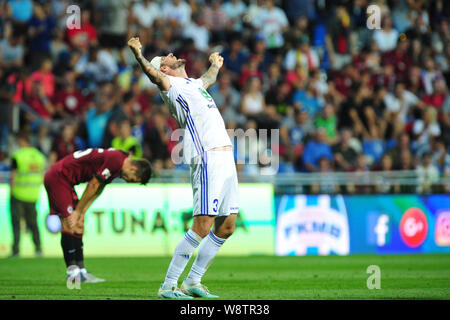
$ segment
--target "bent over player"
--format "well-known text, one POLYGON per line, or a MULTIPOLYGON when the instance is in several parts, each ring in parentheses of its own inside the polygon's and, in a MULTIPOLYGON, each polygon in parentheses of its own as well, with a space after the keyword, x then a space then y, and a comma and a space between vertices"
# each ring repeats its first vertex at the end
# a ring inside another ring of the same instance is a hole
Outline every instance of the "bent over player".
POLYGON ((138 182, 145 185, 150 178, 152 172, 150 163, 144 159, 133 160, 127 153, 113 149, 90 149, 78 151, 68 155, 50 167, 44 178, 44 183, 49 199, 50 214, 56 214, 60 217, 62 225, 61 236, 61 245, 67 269, 67 277, 74 277, 73 271, 79 273, 82 282, 100 282, 105 281, 88 273, 84 265, 83 248, 84 217, 87 210, 94 201, 101 193, 106 185, 119 176, 127 182, 138 182), (89 182, 80 200, 79 201, 73 186, 85 182, 89 182))
POLYGON ((166 275, 165 280, 158 292, 158 297, 178 299, 190 299, 194 297, 215 298, 201 282, 202 277, 226 239, 233 233, 236 216, 238 212, 238 183, 231 142, 216 104, 206 90, 213 84, 223 63, 223 58, 217 53, 213 53, 209 58, 211 65, 208 71, 199 79, 188 78, 185 69, 185 60, 176 58, 171 52, 168 56, 154 57, 150 63, 142 56, 139 38, 131 38, 128 44, 144 72, 160 89, 162 98, 181 128, 185 129, 183 151, 185 159, 190 163, 191 178, 193 193, 193 226, 184 236, 177 245, 166 275), (178 290, 178 280, 193 253, 197 247, 199 247, 197 256, 187 277, 178 290), (214 222, 214 231, 210 230, 214 222))

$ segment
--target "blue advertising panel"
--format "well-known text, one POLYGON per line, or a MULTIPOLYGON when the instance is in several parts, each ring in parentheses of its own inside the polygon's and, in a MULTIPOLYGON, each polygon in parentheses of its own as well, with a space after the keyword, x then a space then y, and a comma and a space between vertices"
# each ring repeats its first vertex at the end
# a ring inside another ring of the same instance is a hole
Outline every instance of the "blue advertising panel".
POLYGON ((403 253, 450 253, 450 195, 348 195, 283 195, 276 198, 277 213, 276 242, 275 246, 277 255, 339 254, 366 253, 392 254, 403 253))

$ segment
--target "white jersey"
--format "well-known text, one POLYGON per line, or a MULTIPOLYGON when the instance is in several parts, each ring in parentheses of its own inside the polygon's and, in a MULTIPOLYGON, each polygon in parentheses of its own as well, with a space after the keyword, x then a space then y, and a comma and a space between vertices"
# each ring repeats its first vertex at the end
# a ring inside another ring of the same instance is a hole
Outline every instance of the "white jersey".
POLYGON ((201 79, 187 78, 168 76, 171 86, 169 91, 161 91, 162 98, 181 128, 185 129, 183 141, 183 150, 185 161, 190 164, 193 158, 199 155, 203 158, 204 153, 212 148, 232 145, 231 141, 227 133, 223 119, 213 99, 203 87, 203 83, 201 79))

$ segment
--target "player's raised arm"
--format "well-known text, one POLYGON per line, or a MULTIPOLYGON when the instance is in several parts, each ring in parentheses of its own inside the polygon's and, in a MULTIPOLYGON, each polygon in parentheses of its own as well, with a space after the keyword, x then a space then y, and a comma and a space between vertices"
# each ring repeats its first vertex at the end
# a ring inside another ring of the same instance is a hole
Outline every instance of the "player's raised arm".
POLYGON ((223 64, 223 57, 217 52, 215 52, 210 55, 209 60, 211 64, 210 68, 202 75, 200 79, 202 80, 204 89, 207 89, 215 83, 217 78, 218 73, 223 64))
POLYGON ((128 41, 128 45, 134 54, 136 59, 140 65, 143 71, 149 78, 152 82, 158 86, 160 90, 164 91, 168 91, 170 88, 170 82, 166 75, 152 66, 149 61, 144 58, 141 51, 142 46, 140 42, 138 37, 133 37, 128 41))

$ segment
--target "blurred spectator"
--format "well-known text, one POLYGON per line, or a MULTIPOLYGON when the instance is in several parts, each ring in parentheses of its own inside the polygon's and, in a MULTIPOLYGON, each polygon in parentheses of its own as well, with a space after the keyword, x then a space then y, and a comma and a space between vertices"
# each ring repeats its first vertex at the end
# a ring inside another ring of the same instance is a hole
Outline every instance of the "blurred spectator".
POLYGON ((393 185, 389 183, 386 181, 389 176, 389 171, 393 170, 393 164, 392 159, 389 154, 385 154, 381 159, 381 166, 377 169, 383 173, 377 174, 376 180, 377 178, 377 184, 375 188, 378 193, 391 193, 398 192, 398 185, 393 185))
POLYGON ((326 44, 327 50, 330 56, 331 66, 334 70, 340 69, 351 61, 350 24, 350 17, 347 10, 344 6, 337 6, 334 17, 331 18, 328 25, 328 32, 326 36, 326 44))
POLYGON ((402 128, 407 122, 407 118, 410 108, 420 103, 418 97, 409 91, 405 89, 404 83, 398 82, 395 86, 394 93, 387 93, 384 99, 385 104, 389 113, 389 117, 398 125, 398 130, 402 130, 402 128))
POLYGON ((63 84, 61 89, 57 90, 55 94, 54 101, 55 107, 57 112, 63 117, 80 116, 84 109, 86 105, 86 98, 82 95, 81 91, 77 89, 75 73, 70 71, 64 75, 64 79, 63 84))
POLYGON ((323 157, 327 158, 329 162, 333 161, 333 156, 331 148, 326 142, 326 131, 322 128, 317 128, 314 135, 314 140, 309 141, 305 146, 303 153, 303 160, 304 166, 307 171, 312 172, 318 171, 319 159, 323 157))
POLYGON ((61 30, 56 30, 55 35, 51 42, 50 47, 50 53, 52 61, 56 62, 56 65, 62 65, 63 63, 67 63, 70 57, 69 49, 69 45, 65 42, 65 32, 61 30))
POLYGON ((324 194, 333 194, 339 192, 339 186, 336 182, 332 175, 329 173, 333 171, 331 167, 330 162, 326 157, 321 157, 319 160, 319 173, 323 180, 319 184, 313 183, 310 191, 313 193, 324 194))
POLYGON ((43 83, 35 79, 30 85, 31 85, 30 93, 28 95, 25 101, 37 115, 49 121, 56 112, 55 107, 52 103, 50 99, 45 92, 43 83))
POLYGON ((248 118, 255 118, 263 112, 266 105, 264 96, 261 91, 261 80, 257 77, 249 77, 246 83, 246 87, 244 93, 242 97, 241 108, 241 112, 248 118))
POLYGON ((236 0, 230 0, 222 4, 222 9, 228 17, 228 24, 231 31, 237 32, 241 32, 243 28, 242 22, 245 14, 247 10, 247 6, 244 1, 236 0))
POLYGON ((300 17, 303 17, 311 19, 315 18, 316 14, 315 11, 315 7, 314 0, 306 0, 304 1, 287 1, 286 12, 291 21, 294 21, 300 17))
POLYGON ((132 7, 132 13, 135 20, 140 31, 144 28, 144 29, 148 29, 152 27, 155 20, 161 19, 162 15, 162 10, 157 1, 151 0, 144 0, 140 1, 135 1, 132 7))
POLYGON ((425 61, 425 68, 426 69, 422 70, 421 75, 425 90, 425 93, 429 95, 433 93, 433 83, 437 82, 439 80, 443 79, 443 75, 441 73, 436 67, 436 65, 434 61, 431 57, 427 57, 425 61))
POLYGON ((91 14, 89 10, 85 9, 81 11, 81 23, 80 28, 67 29, 67 37, 70 44, 73 48, 77 48, 86 51, 90 45, 97 46, 97 31, 95 27, 91 23, 91 14))
POLYGON ((300 157, 303 151, 303 143, 309 135, 313 133, 315 129, 313 124, 311 120, 309 119, 308 114, 304 109, 299 111, 295 111, 293 115, 289 115, 282 121, 280 129, 280 137, 282 145, 284 146, 286 151, 284 153, 287 159, 293 163, 298 165, 300 165, 296 162, 301 160, 300 157))
POLYGON ((314 89, 311 82, 308 82, 305 89, 301 89, 294 92, 293 97, 293 103, 296 108, 300 108, 306 110, 308 113, 310 118, 314 118, 317 113, 321 111, 322 105, 318 98, 314 89))
POLYGON ((28 21, 32 18, 33 12, 33 8, 34 4, 32 0, 11 0, 6 3, 7 12, 7 16, 11 18, 15 29, 19 34, 23 34, 26 32, 27 26, 28 21))
POLYGON ((191 13, 192 9, 185 1, 181 0, 169 0, 164 2, 162 7, 163 13, 164 18, 168 21, 170 25, 185 28, 183 27, 187 26, 191 19, 191 13))
POLYGON ((33 84, 38 83, 42 86, 43 94, 48 98, 53 98, 55 91, 55 78, 52 69, 53 65, 51 59, 45 59, 41 64, 39 69, 33 72, 29 78, 25 82, 25 94, 31 94, 33 84))
POLYGON ((146 157, 150 159, 156 172, 160 172, 161 169, 165 168, 169 168, 173 167, 173 162, 171 161, 171 157, 169 149, 169 142, 171 133, 171 129, 168 125, 165 118, 163 114, 157 111, 152 118, 152 123, 148 126, 145 138, 146 146, 147 148, 146 153, 146 157))
POLYGON ((131 87, 129 91, 123 95, 123 110, 127 118, 132 119, 135 115, 139 114, 143 116, 147 116, 151 111, 151 107, 149 103, 149 98, 147 94, 140 89, 139 83, 136 81, 131 84, 131 87))
POLYGON ((303 35, 295 41, 296 46, 292 49, 288 51, 284 59, 284 65, 285 69, 289 70, 293 70, 296 66, 300 66, 308 72, 319 67, 320 60, 318 55, 314 49, 309 46, 309 39, 307 35, 303 35))
POLYGON ((50 43, 52 35, 56 26, 56 20, 51 14, 48 4, 44 5, 34 2, 34 13, 31 19, 29 20, 27 29, 28 33, 29 47, 29 56, 32 66, 39 66, 42 62, 42 61, 50 56, 50 43))
POLYGON ((257 77, 261 82, 263 78, 263 72, 259 70, 260 61, 261 61, 259 57, 255 55, 254 55, 252 56, 251 56, 247 64, 242 67, 240 74, 239 82, 243 89, 245 90, 245 86, 249 79, 249 78, 253 77, 257 77))
POLYGON ((104 84, 97 93, 94 98, 93 105, 89 109, 86 114, 85 127, 86 125, 88 147, 101 147, 106 130, 108 121, 113 112, 112 109, 115 103, 115 100, 113 90, 113 86, 110 84, 104 84))
POLYGON ((0 40, 0 67, 5 70, 10 70, 13 68, 19 68, 23 66, 24 48, 22 44, 23 40, 22 36, 18 34, 15 34, 10 37, 0 40))
POLYGON ((331 145, 335 143, 337 138, 337 120, 334 109, 333 105, 328 103, 323 108, 320 115, 316 116, 315 125, 318 128, 324 128, 326 133, 326 138, 327 142, 331 145))
POLYGON ((433 107, 439 110, 442 106, 443 105, 448 93, 447 92, 444 81, 440 79, 438 79, 434 81, 433 86, 434 91, 430 94, 426 94, 422 99, 424 103, 433 107))
POLYGON ((395 146, 388 150, 388 154, 392 157, 394 165, 395 169, 399 171, 401 166, 402 168, 402 153, 406 150, 409 154, 411 149, 410 139, 409 135, 405 133, 404 133, 399 136, 395 146))
POLYGON ((410 41, 406 39, 399 39, 395 48, 395 49, 387 52, 382 55, 382 64, 390 64, 394 66, 395 73, 398 80, 404 82, 408 81, 408 73, 411 67, 413 62, 410 56, 409 49, 410 41))
POLYGON ((380 161, 386 149, 385 142, 380 135, 380 131, 378 127, 374 125, 375 126, 371 126, 370 130, 363 135, 363 140, 362 145, 364 154, 366 155, 366 159, 369 166, 372 166, 380 161))
POLYGON ((334 162, 336 171, 349 171, 355 168, 356 164, 357 152, 354 147, 351 146, 352 133, 350 129, 342 129, 340 137, 340 141, 333 146, 334 162))
POLYGON ((248 57, 247 53, 245 53, 243 49, 243 45, 241 39, 235 36, 231 41, 230 46, 224 50, 221 54, 224 59, 224 65, 228 71, 232 73, 233 80, 238 79, 240 75, 242 68, 247 61, 248 57))
POLYGON ((210 91, 212 96, 220 111, 225 122, 235 122, 241 124, 246 120, 239 112, 241 97, 240 93, 233 87, 231 81, 231 77, 229 73, 225 73, 220 76, 217 85, 211 87, 210 91))
POLYGON ((282 47, 284 44, 284 39, 283 34, 288 28, 288 20, 286 15, 282 9, 276 7, 273 0, 265 0, 265 8, 258 13, 255 18, 253 22, 254 26, 260 30, 263 36, 268 49, 276 49, 282 47))
POLYGON ((426 153, 422 156, 421 163, 417 166, 416 171, 418 175, 418 179, 417 192, 420 193, 430 193, 433 189, 433 185, 438 181, 439 175, 439 171, 437 167, 432 163, 432 159, 431 154, 426 153))
MULTIPOLYGON (((99 50, 99 48, 92 45, 89 49, 88 56, 82 57, 75 67, 75 71, 80 75, 84 76, 88 83, 93 83, 91 86, 93 91, 97 86, 94 84, 106 81, 112 81, 114 76, 118 73, 118 67, 117 63, 111 53, 110 49, 103 49, 99 50)), ((89 84, 86 85, 89 87, 89 84)))
POLYGON ((111 145, 113 148, 127 152, 129 152, 135 160, 136 159, 141 158, 143 154, 142 147, 136 137, 132 136, 132 133, 130 121, 126 119, 119 123, 119 136, 115 137, 112 141, 111 145))
POLYGON ((228 16, 222 7, 222 0, 211 0, 211 5, 206 7, 204 11, 204 16, 205 22, 207 26, 211 33, 211 39, 213 43, 223 43, 226 39, 226 33, 223 31, 227 30, 230 22, 228 16))
POLYGON ((397 43, 399 35, 398 30, 394 29, 392 24, 392 20, 390 16, 385 16, 382 18, 381 29, 375 30, 373 37, 374 40, 381 52, 386 52, 394 49, 397 43))
POLYGON ((272 105, 276 108, 277 114, 284 116, 288 115, 287 114, 289 109, 293 109, 291 105, 292 98, 292 94, 289 85, 285 81, 280 80, 277 85, 270 90, 266 92, 265 100, 267 104, 272 105))
POLYGON ((128 9, 129 0, 98 0, 96 3, 96 9, 98 29, 100 35, 99 37, 99 41, 103 47, 121 49, 125 46, 127 39, 127 31, 128 9))
POLYGON ((205 25, 205 19, 201 13, 197 13, 192 16, 192 21, 184 28, 183 35, 184 37, 194 39, 194 44, 197 49, 201 51, 207 51, 209 47, 209 32, 205 25))
POLYGON ((76 129, 76 125, 72 123, 67 123, 62 126, 61 134, 56 136, 51 147, 51 150, 49 158, 49 164, 51 165, 65 157, 65 156, 74 152, 81 149, 78 145, 75 138, 76 129))
POLYGON ((434 138, 440 136, 441 132, 440 127, 437 121, 437 113, 435 109, 429 106, 423 113, 423 117, 414 121, 413 126, 413 134, 415 138, 416 142, 416 149, 419 156, 426 152, 431 152, 429 142, 434 138))
POLYGON ((355 172, 354 180, 354 184, 347 184, 347 191, 351 193, 368 194, 372 192, 372 188, 369 181, 370 177, 364 173, 369 172, 369 166, 368 168, 366 156, 362 153, 357 155, 356 163, 356 167, 350 171, 355 172))

